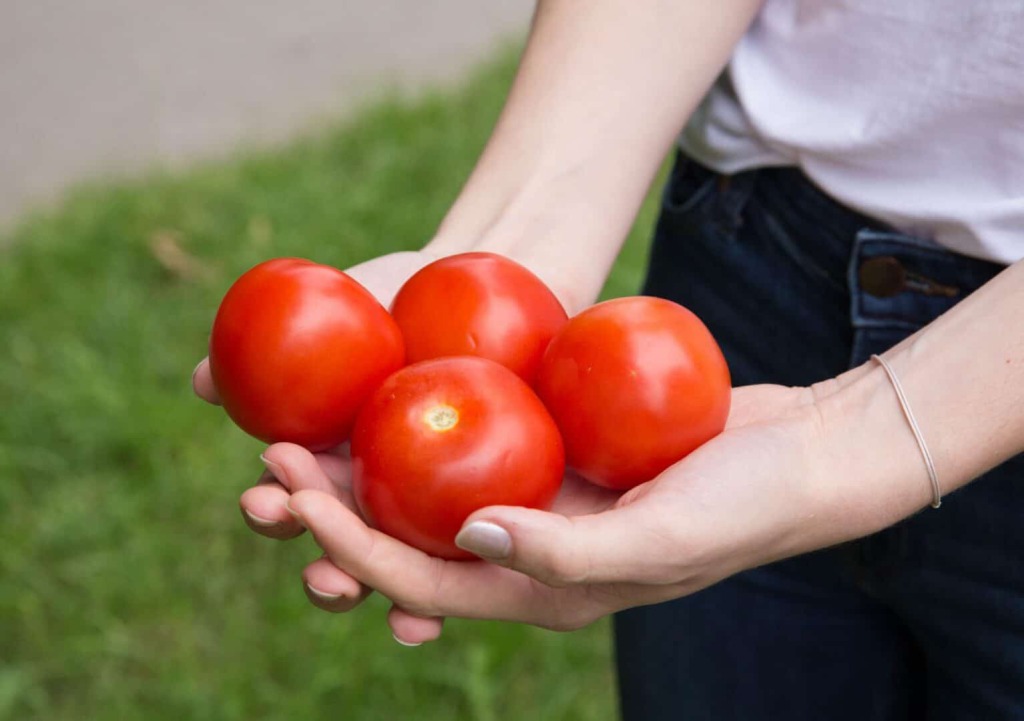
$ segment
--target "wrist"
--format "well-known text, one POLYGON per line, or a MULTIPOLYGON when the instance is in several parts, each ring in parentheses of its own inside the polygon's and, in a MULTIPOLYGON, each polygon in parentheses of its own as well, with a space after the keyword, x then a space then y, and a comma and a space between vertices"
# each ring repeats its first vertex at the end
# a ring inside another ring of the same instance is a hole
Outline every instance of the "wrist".
POLYGON ((874 362, 869 362, 825 383, 814 385, 815 401, 805 412, 814 417, 815 437, 811 448, 809 502, 814 518, 814 547, 827 546, 865 536, 888 527, 926 507, 931 499, 929 479, 921 454, 883 369, 874 362))
MULTIPOLYGON (((928 506, 933 498, 932 487, 924 458, 890 381, 881 365, 870 361, 842 379, 841 385, 830 394, 817 398, 815 412, 819 418, 821 442, 817 454, 815 493, 828 521, 844 539, 860 537, 887 527, 928 506)), ((952 490, 940 474, 943 493, 952 490)), ((927 424, 923 424, 925 437, 927 442, 927 424)))
POLYGON ((579 178, 553 176, 532 178, 499 205, 490 209, 490 217, 485 221, 480 217, 478 209, 469 205, 478 199, 461 196, 424 250, 433 254, 444 255, 474 251, 483 251, 501 254, 529 268, 551 288, 571 315, 592 304, 597 298, 626 237, 641 199, 610 194, 607 201, 596 201, 596 187, 579 178))

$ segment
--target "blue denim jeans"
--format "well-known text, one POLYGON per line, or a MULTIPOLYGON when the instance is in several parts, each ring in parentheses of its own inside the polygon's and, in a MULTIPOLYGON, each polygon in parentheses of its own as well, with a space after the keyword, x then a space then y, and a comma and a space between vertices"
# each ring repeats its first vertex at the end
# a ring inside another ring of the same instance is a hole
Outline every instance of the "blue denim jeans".
MULTIPOLYGON (((827 720, 843 721, 1024 719, 1024 456, 1019 456, 948 497, 940 510, 927 509, 894 527, 864 539, 744 572, 684 599, 622 612, 614 619, 622 714, 627 721, 827 720)), ((723 177, 680 157, 665 193, 644 292, 684 303, 703 318, 723 347, 737 385, 767 382, 801 386, 836 375, 896 343, 947 310, 1002 269, 998 265, 954 254, 927 242, 901 234, 833 202, 794 169, 769 168, 723 177)))

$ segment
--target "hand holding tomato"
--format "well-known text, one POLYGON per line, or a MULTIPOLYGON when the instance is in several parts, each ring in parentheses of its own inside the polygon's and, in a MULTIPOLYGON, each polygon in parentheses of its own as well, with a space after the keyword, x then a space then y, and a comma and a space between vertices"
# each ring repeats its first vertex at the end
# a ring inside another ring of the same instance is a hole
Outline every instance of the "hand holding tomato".
MULTIPOLYGON (((554 528, 566 529, 564 521, 570 519, 569 528, 591 527, 600 533, 572 551, 586 556, 628 553, 631 537, 648 527, 642 517, 624 513, 643 494, 622 496, 591 486, 572 476, 551 513, 521 508, 523 500, 517 497, 480 496, 475 505, 493 504, 469 517, 483 522, 465 526, 457 539, 462 548, 546 582, 561 583, 574 577, 571 555, 550 544, 547 535, 554 528), (481 518, 481 514, 498 510, 499 517, 481 518), (641 524, 625 534, 630 523, 641 524), (500 514, 514 514, 503 519, 500 514)), ((374 547, 411 550, 398 539, 367 527, 348 487, 351 469, 342 454, 313 455, 296 445, 278 444, 267 451, 269 476, 243 496, 242 503, 249 525, 265 535, 284 538, 301 531, 284 506, 289 497, 298 502, 312 489, 322 501, 330 497, 332 512, 342 512, 353 538, 369 531, 374 547)), ((349 561, 331 563, 322 559, 310 565, 305 574, 308 596, 319 606, 336 611, 352 608, 379 582, 374 569, 352 566, 349 561)), ((415 596, 397 597, 381 586, 398 603, 388 618, 396 634, 406 640, 425 640, 440 633, 440 618, 423 618, 421 602, 415 596)), ((383 529, 440 555, 455 556, 423 542, 422 536, 407 536, 382 516, 378 520, 383 529)), ((313 528, 318 539, 336 536, 331 529, 322 529, 294 503, 291 509, 301 522, 313 528)), ((474 617, 509 617, 498 608, 487 608, 486 594, 480 609, 467 615, 474 617)), ((494 574, 496 567, 475 563, 459 565, 476 571, 452 571, 457 575, 464 573, 494 574)), ((363 464, 368 456, 364 451, 366 442, 357 440, 357 460, 363 464)), ((202 388, 207 370, 201 365, 197 372, 197 387, 202 388)), ((445 532, 450 538, 468 511, 460 511, 455 525, 445 532)), ((375 461, 391 462, 382 444, 375 461)), ((417 468, 409 466, 391 477, 406 476, 417 468)), ((447 562, 434 558, 429 563, 434 568, 445 567, 447 562)), ((364 509, 374 510, 363 493, 364 509)), ((530 471, 519 469, 513 475, 528 476, 530 471)), ((532 505, 544 506, 549 495, 532 505)), ((550 478, 541 484, 552 488, 550 478)), ((438 507, 428 515, 437 516, 438 507)), ((393 502, 386 514, 395 510, 393 502)))
MULTIPOLYGON (((733 391, 733 410, 726 430, 657 478, 622 495, 568 478, 552 512, 501 506, 482 509, 469 518, 457 540, 462 547, 476 551, 490 563, 454 562, 434 558, 368 526, 350 507, 325 492, 294 492, 287 505, 326 553, 334 573, 376 589, 397 605, 388 618, 396 637, 413 642, 435 638, 444 616, 521 621, 559 630, 578 628, 619 609, 671 599, 696 591, 741 570, 853 537, 850 524, 843 520, 848 507, 821 479, 836 470, 827 448, 813 442, 821 437, 821 414, 811 389, 755 385, 733 391)), ((268 453, 292 476, 303 474, 308 485, 325 483, 305 451, 294 447, 273 447, 268 453)), ((309 568, 306 575, 326 573, 322 559, 309 568)), ((334 611, 339 608, 314 598, 314 604, 334 611)))
POLYGON ((808 472, 801 448, 806 434, 792 437, 785 425, 801 431, 814 404, 809 390, 759 386, 735 390, 728 430, 657 479, 622 496, 568 474, 550 513, 505 507, 485 508, 472 515, 464 529, 479 520, 509 536, 511 555, 486 562, 445 561, 428 555, 370 527, 361 517, 351 493, 351 462, 336 453, 314 455, 293 444, 275 444, 265 452, 270 473, 241 498, 247 521, 259 534, 288 537, 308 527, 327 554, 308 565, 301 576, 312 604, 331 612, 351 612, 374 588, 394 602, 387 621, 402 643, 428 642, 441 634, 444 616, 513 620, 559 629, 575 628, 620 608, 682 595, 733 571, 743 549, 746 559, 774 551, 765 538, 786 536, 807 500, 793 496, 805 490, 792 482, 808 472), (254 524, 251 516, 274 523, 270 526, 254 524), (761 446, 767 444, 774 452, 766 456, 761 446), (792 443, 777 442, 791 436, 792 443))
MULTIPOLYGON (((352 490, 352 464, 347 455, 339 452, 313 454, 294 444, 274 444, 264 454, 268 467, 274 470, 263 475, 260 484, 243 494, 242 504, 247 523, 258 533, 276 538, 291 538, 306 531, 304 524, 285 505, 297 493, 311 491, 333 499, 351 514, 350 520, 358 519, 359 532, 369 532, 377 538, 390 539, 379 548, 389 547, 393 542, 415 554, 419 562, 439 568, 473 567, 486 574, 488 568, 505 572, 481 561, 446 561, 409 546, 374 528, 364 520, 352 490), (254 526, 250 514, 280 519, 272 527, 254 526), (271 483, 280 493, 280 497, 274 497, 266 491, 271 483)), ((336 565, 326 555, 311 562, 301 573, 304 589, 311 603, 323 610, 334 613, 352 611, 375 589, 336 565)), ((570 472, 565 477, 550 508, 551 513, 565 518, 597 512, 612 507, 619 498, 618 493, 597 486, 570 472)), ((405 644, 417 644, 435 639, 442 633, 444 615, 425 616, 408 611, 395 602, 386 618, 397 640, 405 644)), ((393 566, 394 573, 405 573, 397 566, 393 566)), ((315 537, 319 527, 312 527, 315 537)))

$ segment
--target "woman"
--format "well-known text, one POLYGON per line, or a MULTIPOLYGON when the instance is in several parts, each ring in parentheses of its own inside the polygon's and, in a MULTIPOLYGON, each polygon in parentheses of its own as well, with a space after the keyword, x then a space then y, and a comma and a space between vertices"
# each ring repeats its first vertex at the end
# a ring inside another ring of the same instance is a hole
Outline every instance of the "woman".
MULTIPOLYGON (((308 527, 327 554, 303 572, 310 599, 325 610, 350 611, 374 588, 395 602, 388 619, 397 640, 416 644, 438 637, 444 616, 517 620, 552 628, 575 628, 615 611, 622 711, 627 719, 826 718, 834 719, 1011 718, 1024 706, 1024 577, 1015 552, 1024 547, 1016 516, 1022 496, 1024 433, 1024 153, 1024 6, 1015 0, 886 0, 599 1, 541 0, 507 105, 475 170, 433 239, 422 251, 381 257, 350 270, 386 303, 404 279, 434 257, 475 249, 505 253, 543 277, 573 313, 594 302, 663 155, 678 138, 683 151, 666 192, 645 291, 679 301, 703 317, 726 351, 736 387, 727 431, 658 477, 621 497, 568 481, 555 513, 508 508, 483 509, 468 520, 457 541, 489 564, 444 564, 369 529, 352 509, 344 460, 283 444, 268 448, 264 481, 241 497, 247 523, 263 535, 287 539, 308 527), (951 494, 940 510, 917 512, 951 494)), ((205 361, 193 376, 200 396, 217 400, 205 361)))

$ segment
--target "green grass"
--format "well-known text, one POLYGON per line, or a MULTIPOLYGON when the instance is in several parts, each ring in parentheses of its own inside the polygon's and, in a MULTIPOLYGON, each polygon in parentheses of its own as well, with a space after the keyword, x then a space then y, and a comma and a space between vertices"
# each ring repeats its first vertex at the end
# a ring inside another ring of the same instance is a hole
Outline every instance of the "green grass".
MULTIPOLYGON (((237 495, 260 473, 259 444, 234 428, 223 413, 192 398, 188 380, 194 363, 204 355, 209 324, 223 291, 240 272, 268 256, 297 255, 344 267, 384 252, 419 247, 428 237, 456 193, 490 130, 511 77, 515 58, 507 52, 454 91, 378 103, 344 124, 277 150, 245 154, 178 174, 158 174, 133 183, 79 188, 54 211, 25 220, 0 248, 0 353, 0 719, 212 719, 612 719, 616 711, 607 622, 567 635, 507 624, 449 621, 441 641, 414 650, 395 645, 383 621, 387 603, 375 598, 357 613, 334 617, 312 608, 303 597, 298 571, 318 553, 308 538, 281 544, 254 537, 238 519, 237 495), (170 238, 198 263, 179 272, 157 259, 153 241, 170 238)), ((653 210, 649 202, 605 294, 634 293, 639 284, 653 210)))

